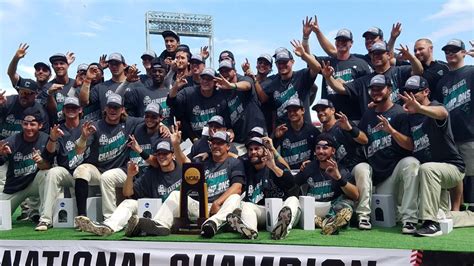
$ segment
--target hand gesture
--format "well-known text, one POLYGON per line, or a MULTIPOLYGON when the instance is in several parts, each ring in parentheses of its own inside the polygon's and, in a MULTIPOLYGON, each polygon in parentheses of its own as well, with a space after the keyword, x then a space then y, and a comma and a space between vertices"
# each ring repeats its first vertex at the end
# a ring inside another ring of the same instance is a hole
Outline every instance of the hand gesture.
POLYGON ((99 69, 96 65, 90 65, 86 73, 85 79, 89 81, 89 82, 95 79, 97 75, 98 75, 100 70, 99 69))
POLYGON ((96 132, 96 128, 91 121, 85 121, 83 125, 81 131, 81 137, 84 137, 84 139, 88 139, 92 134, 96 132))
POLYGON ((401 25, 402 25, 401 23, 397 22, 397 23, 392 25, 391 36, 393 38, 398 38, 402 31, 401 25))
POLYGON ((302 164, 301 164, 299 172, 300 170, 300 172, 304 171, 304 170, 306 167, 311 161, 309 160, 304 161, 302 164))
POLYGON ((315 33, 319 33, 320 31, 319 25, 318 22, 317 17, 315 14, 314 20, 311 24, 310 22, 311 28, 311 30, 315 33))
POLYGON ((215 77, 216 85, 218 88, 223 89, 233 89, 234 87, 231 83, 220 74, 219 73, 219 77, 215 77))
POLYGON ((204 153, 200 153, 193 157, 194 160, 204 161, 209 157, 209 154, 206 152, 202 152, 204 153))
POLYGON ((283 136, 288 130, 288 126, 287 128, 286 124, 282 124, 278 126, 277 126, 275 130, 275 138, 279 138, 283 137, 283 136))
POLYGON ((170 139, 173 146, 175 146, 180 145, 181 141, 181 138, 182 132, 178 130, 177 126, 173 125, 171 127, 171 132, 170 139))
POLYGON ((130 160, 127 164, 127 176, 135 176, 137 175, 139 171, 139 167, 138 164, 130 160))
POLYGON ((305 20, 302 20, 303 32, 303 36, 304 38, 308 38, 310 35, 312 31, 312 26, 311 28, 312 22, 312 17, 308 18, 308 16, 307 15, 305 20))
POLYGON ((294 48, 294 53, 299 57, 301 57, 306 53, 302 44, 301 41, 297 40, 294 40, 290 42, 294 48))
POLYGON ((262 158, 262 160, 269 169, 272 169, 276 167, 276 165, 274 157, 273 151, 269 150, 268 148, 264 148, 264 151, 265 157, 262 158))
POLYGON ((368 109, 372 109, 376 107, 378 105, 374 102, 372 101, 367 105, 368 107, 368 109))
POLYGON ((328 165, 328 166, 325 170, 325 172, 335 180, 337 180, 341 179, 341 175, 338 168, 337 162, 332 158, 327 161, 328 165))
POLYGON ((11 149, 8 144, 9 143, 3 140, 1 140, 0 143, 0 153, 3 157, 4 156, 8 155, 12 153, 11 149))
POLYGON ((232 142, 233 142, 234 138, 235 138, 235 134, 233 130, 234 129, 227 129, 226 133, 229 135, 229 141, 232 142))
POLYGON ((405 90, 404 95, 399 94, 400 98, 404 101, 403 109, 408 113, 410 114, 419 113, 420 109, 421 109, 421 105, 416 99, 413 93, 407 93, 405 90))
POLYGON ((140 154, 143 150, 140 146, 133 134, 132 134, 130 135, 129 136, 129 142, 127 143, 127 147, 128 147, 137 153, 140 154))
POLYGON ((5 95, 6 91, 7 90, 4 90, 0 92, 0 105, 4 105, 7 101, 7 99, 5 95))
POLYGON ((168 127, 162 124, 161 124, 159 129, 161 137, 164 138, 169 138, 171 136, 171 132, 168 127))
POLYGON ((337 122, 341 129, 348 131, 352 130, 352 128, 351 124, 350 124, 347 116, 342 112, 337 112, 339 113, 335 113, 336 118, 338 118, 337 121, 337 122))
POLYGON ((203 60, 205 60, 210 57, 208 56, 210 55, 208 50, 208 46, 203 46, 205 47, 201 47, 200 50, 200 54, 203 60))
POLYGON ((262 137, 262 141, 263 141, 265 147, 271 151, 274 151, 275 149, 274 145, 273 144, 273 140, 269 137, 265 136, 267 137, 262 137))
POLYGON ((250 73, 250 64, 247 58, 246 58, 244 63, 241 64, 241 66, 243 73, 245 73, 246 76, 249 71, 250 73))
POLYGON ((74 62, 76 58, 75 59, 75 54, 72 52, 67 52, 66 55, 66 57, 68 65, 71 65, 73 62, 74 64, 74 62))
POLYGON ((85 78, 85 75, 81 74, 82 73, 77 73, 76 77, 75 78, 75 82, 73 86, 74 88, 78 88, 78 87, 82 86, 83 82, 85 78))
POLYGON ((32 158, 34 162, 38 164, 42 162, 43 161, 43 157, 42 159, 40 151, 35 148, 33 148, 33 154, 32 158))
POLYGON ((182 77, 177 77, 174 84, 173 83, 173 87, 177 89, 178 90, 182 89, 184 87, 188 84, 188 82, 185 76, 180 76, 182 77))
POLYGON ((400 47, 402 48, 396 48, 396 49, 400 54, 401 58, 404 60, 410 60, 411 57, 412 59, 412 55, 410 53, 408 46, 404 46, 400 44, 400 47))
POLYGON ((106 60, 107 54, 104 54, 100 56, 99 59, 99 64, 102 68, 103 69, 109 68, 108 67, 108 62, 106 60))
POLYGON ((47 93, 48 95, 52 95, 63 89, 64 85, 62 84, 58 84, 57 83, 53 84, 48 90, 47 93))
POLYGON ((385 132, 390 134, 395 131, 391 125, 388 119, 386 118, 382 115, 377 115, 377 117, 380 121, 379 124, 377 124, 376 128, 380 129, 385 132))
POLYGON ((470 57, 474 57, 474 41, 470 40, 472 41, 469 41, 470 45, 471 45, 471 49, 467 51, 467 55, 472 56, 470 57))
POLYGON ((27 48, 28 50, 29 46, 27 43, 21 43, 19 46, 19 47, 15 54, 15 58, 20 59, 24 57, 27 53, 27 48))
POLYGON ((169 67, 173 70, 175 70, 176 67, 175 60, 174 61, 171 57, 167 57, 164 59, 164 63, 169 66, 171 66, 169 67))
POLYGON ((325 61, 327 62, 322 61, 322 67, 321 72, 322 74, 326 79, 330 77, 334 74, 334 68, 330 65, 330 61, 325 61))
POLYGON ((138 75, 140 72, 135 64, 128 66, 128 70, 126 74, 126 78, 127 82, 131 83, 140 80, 139 76, 138 75))
POLYGON ((64 136, 64 132, 61 130, 59 125, 57 124, 56 124, 51 127, 50 130, 50 139, 54 142, 56 142, 60 137, 64 136))

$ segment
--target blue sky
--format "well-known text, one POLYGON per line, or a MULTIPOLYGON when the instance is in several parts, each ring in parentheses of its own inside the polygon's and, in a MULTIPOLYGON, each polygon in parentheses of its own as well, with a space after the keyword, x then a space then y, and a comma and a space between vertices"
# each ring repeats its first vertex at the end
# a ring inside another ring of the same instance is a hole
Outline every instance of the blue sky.
MULTIPOLYGON (((388 39, 392 24, 398 21, 402 23, 403 31, 397 42, 413 47, 414 41, 421 37, 428 37, 433 40, 435 47, 435 58, 444 60, 444 55, 440 49, 450 38, 461 38, 469 47, 469 40, 474 40, 474 0, 377 1, 373 0, 351 1, 331 1, 327 0, 309 1, 171 1, 132 1, 64 0, 60 1, 40 0, 0 0, 0 88, 13 92, 6 73, 8 65, 19 44, 25 42, 30 45, 27 56, 19 62, 18 73, 25 77, 33 77, 33 63, 40 61, 48 62, 48 57, 55 53, 76 52, 76 61, 69 69, 70 76, 74 77, 78 64, 98 61, 99 55, 114 52, 121 52, 128 63, 137 63, 142 69, 140 57, 145 50, 145 12, 150 11, 164 11, 213 15, 214 22, 215 47, 214 55, 225 49, 233 51, 239 64, 248 57, 254 69, 257 56, 264 52, 272 54, 275 48, 282 46, 290 48, 290 40, 302 37, 301 21, 306 16, 318 15, 320 27, 327 36, 332 40, 339 28, 350 28, 354 35, 353 53, 366 53, 361 34, 372 25, 380 27, 388 39)), ((181 43, 188 43, 194 52, 207 43, 205 39, 195 39, 183 37, 181 43)), ((151 40, 152 48, 158 53, 165 49, 161 36, 153 36, 151 40)), ((312 53, 319 55, 323 54, 313 34, 310 39, 312 53)), ((305 67, 303 63, 297 58, 295 68, 305 67)), ((468 57, 466 64, 473 64, 473 59, 468 57)), ((106 77, 110 76, 106 70, 106 77)))

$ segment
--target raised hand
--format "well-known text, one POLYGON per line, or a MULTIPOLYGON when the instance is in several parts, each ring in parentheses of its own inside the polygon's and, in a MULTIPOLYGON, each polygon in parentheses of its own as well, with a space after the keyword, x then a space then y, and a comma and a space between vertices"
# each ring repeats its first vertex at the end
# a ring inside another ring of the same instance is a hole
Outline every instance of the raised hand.
POLYGON ((171 132, 168 127, 162 124, 161 124, 159 129, 161 137, 164 138, 169 138, 171 136, 171 132))
POLYGON ((262 159, 266 166, 270 169, 272 169, 276 167, 276 165, 274 156, 273 151, 272 151, 265 147, 264 149, 264 153, 265 155, 262 159))
POLYGON ((312 31, 312 17, 308 18, 308 16, 306 16, 305 20, 302 20, 303 32, 303 36, 304 38, 308 38, 310 35, 312 31))
POLYGON ((99 69, 96 65, 93 65, 89 66, 88 70, 87 70, 85 79, 89 81, 90 81, 94 80, 99 73, 100 70, 99 69))
POLYGON ((214 79, 216 82, 216 86, 221 89, 232 89, 234 88, 233 83, 231 83, 220 74, 219 73, 219 77, 215 77, 214 79))
POLYGON ((208 50, 208 46, 203 46, 205 47, 201 47, 200 50, 200 54, 204 61, 205 60, 210 57, 208 56, 210 55, 208 50))
POLYGON ((376 128, 380 129, 385 132, 390 134, 395 131, 391 125, 388 119, 386 118, 382 115, 377 115, 377 119, 378 118, 380 122, 377 124, 376 128))
POLYGON ((140 146, 133 134, 129 135, 129 142, 127 143, 127 147, 128 147, 137 153, 139 153, 140 154, 143 150, 140 146))
POLYGON ((273 146, 273 141, 270 137, 266 136, 261 138, 263 139, 262 140, 265 147, 271 151, 274 151, 275 149, 274 144, 273 146))
POLYGON ((301 57, 306 53, 302 44, 301 41, 297 40, 294 40, 290 42, 294 48, 294 53, 299 57, 301 57))
POLYGON ((319 33, 320 31, 319 25, 318 22, 317 17, 315 14, 314 21, 310 23, 311 27, 311 30, 315 33, 319 33))
POLYGON ((33 154, 32 158, 34 162, 38 164, 42 162, 43 160, 42 156, 41 155, 40 151, 35 148, 33 148, 33 154))
POLYGON ((392 25, 391 36, 393 38, 398 38, 402 31, 402 27, 401 29, 402 24, 399 22, 396 23, 392 25))
POLYGON ((27 48, 28 50, 29 46, 27 43, 21 43, 19 46, 19 47, 15 54, 15 57, 19 59, 23 58, 27 53, 27 48))
POLYGON ((277 126, 275 130, 275 137, 277 138, 281 138, 288 130, 288 126, 287 128, 286 124, 282 124, 278 126, 277 126))
POLYGON ((48 95, 52 95, 63 89, 64 85, 63 84, 59 84, 55 83, 56 84, 52 84, 52 86, 48 89, 47 93, 48 95))
POLYGON ((321 72, 322 74, 326 79, 330 77, 334 74, 334 68, 330 65, 330 61, 325 61, 327 62, 322 61, 322 65, 321 72))
POLYGON ((250 65, 250 64, 247 58, 246 58, 244 63, 241 64, 241 66, 242 70, 245 75, 248 75, 249 71, 251 74, 250 65))
POLYGON ((472 56, 470 57, 474 57, 474 41, 470 40, 469 42, 471 46, 471 47, 472 48, 467 51, 467 55, 472 56))
POLYGON ((404 102, 403 108, 407 113, 412 114, 419 113, 420 109, 421 109, 421 105, 416 99, 413 93, 408 93, 405 91, 403 95, 401 94, 399 94, 399 96, 404 102))
POLYGON ((64 136, 64 133, 60 128, 59 124, 52 125, 54 126, 50 128, 50 139, 54 142, 56 142, 60 137, 64 136))
POLYGON ((108 68, 108 62, 106 60, 107 54, 104 54, 100 56, 99 59, 99 65, 100 65, 102 69, 104 69, 108 68))
POLYGON ((139 171, 139 167, 138 164, 130 160, 127 164, 127 176, 135 176, 137 175, 139 171))
POLYGON ((96 128, 91 121, 85 121, 81 129, 81 137, 84 137, 85 139, 89 138, 92 134, 96 132, 96 128))
POLYGON ((173 125, 171 127, 171 133, 170 138, 171 142, 174 146, 179 145, 180 145, 181 141, 181 136, 182 134, 180 130, 178 130, 177 126, 173 125))
POLYGON ((338 124, 343 130, 348 131, 352 130, 352 128, 351 124, 350 124, 347 116, 342 112, 337 112, 339 113, 335 113, 336 118, 338 118, 337 121, 338 124))
POLYGON ((174 87, 178 90, 182 89, 184 87, 188 84, 188 82, 185 76, 180 76, 182 77, 177 77, 175 83, 173 84, 173 88, 174 87))
POLYGON ((5 95, 6 91, 7 90, 4 90, 0 92, 0 105, 4 105, 7 101, 7 99, 5 95))
POLYGON ((401 44, 400 43, 400 48, 396 48, 396 49, 400 54, 401 58, 404 60, 409 60, 413 57, 412 56, 410 52, 408 46, 404 46, 401 44))
POLYGON ((66 55, 66 57, 68 65, 71 65, 73 62, 74 64, 75 58, 76 60, 74 52, 67 52, 66 55))
POLYGON ((0 153, 3 157, 4 156, 8 155, 12 153, 11 149, 8 144, 9 143, 3 140, 1 140, 0 143, 0 153))
POLYGON ((305 161, 301 164, 299 171, 301 172, 304 171, 304 170, 309 163, 312 161, 309 160, 307 160, 305 161))
POLYGON ((328 166, 325 170, 325 172, 335 180, 337 180, 341 179, 341 175, 338 168, 337 162, 332 158, 327 161, 328 165, 328 166))
POLYGON ((127 82, 131 83, 134 82, 139 81, 140 79, 138 75, 141 72, 138 69, 136 64, 135 64, 128 66, 128 70, 126 74, 126 78, 127 82))

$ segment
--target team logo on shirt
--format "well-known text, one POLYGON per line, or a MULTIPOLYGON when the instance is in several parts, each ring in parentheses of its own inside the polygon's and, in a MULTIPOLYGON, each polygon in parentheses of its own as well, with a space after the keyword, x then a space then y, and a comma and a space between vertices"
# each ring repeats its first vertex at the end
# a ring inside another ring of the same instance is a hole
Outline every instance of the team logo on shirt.
POLYGON ((196 105, 196 106, 193 107, 192 111, 193 115, 199 115, 200 113, 200 107, 196 105))
POLYGON ((23 158, 23 154, 20 152, 16 152, 18 153, 15 153, 13 160, 14 158, 14 161, 21 161, 23 158))
POLYGON ((283 147, 285 148, 289 148, 291 147, 291 143, 289 139, 285 138, 282 144, 283 147))
POLYGON ((444 71, 442 70, 440 70, 436 73, 440 76, 443 76, 444 75, 444 71))
POLYGON ((67 151, 70 151, 74 149, 75 147, 75 145, 73 141, 68 140, 66 143, 65 147, 67 151))
POLYGON ((16 120, 13 114, 11 114, 6 117, 6 122, 11 124, 18 123, 16 122, 21 123, 21 120, 16 120))
POLYGON ((108 139, 106 135, 105 134, 101 134, 100 138, 99 139, 99 144, 102 145, 106 145, 108 143, 108 139))
POLYGON ((166 187, 165 189, 164 185, 161 184, 161 186, 160 184, 157 190, 159 195, 164 195, 166 192, 166 187))
POLYGON ((111 90, 108 90, 105 94, 106 99, 108 96, 109 98, 110 93, 111 94, 115 92, 111 90))
POLYGON ((442 92, 443 96, 447 96, 448 94, 448 87, 447 86, 443 86, 442 88, 442 92))

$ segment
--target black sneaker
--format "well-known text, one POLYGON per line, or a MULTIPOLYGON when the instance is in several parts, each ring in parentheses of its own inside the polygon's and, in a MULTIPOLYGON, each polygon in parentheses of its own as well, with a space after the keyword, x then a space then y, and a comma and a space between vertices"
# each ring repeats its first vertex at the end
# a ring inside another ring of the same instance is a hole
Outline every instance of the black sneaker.
POLYGON ((288 227, 290 223, 292 217, 292 213, 290 208, 286 206, 280 210, 280 211, 278 215, 278 220, 273 229, 271 233, 271 238, 274 240, 279 240, 285 238, 288 233, 288 227))
POLYGON ((414 234, 416 230, 416 224, 411 222, 405 222, 402 228, 402 233, 405 234, 414 234))
POLYGON ((125 236, 128 237, 132 237, 139 236, 141 232, 141 230, 139 224, 139 218, 137 215, 133 215, 129 218, 128 222, 127 227, 125 231, 125 236))
POLYGON ((227 215, 226 219, 227 223, 231 226, 233 230, 238 232, 244 237, 248 239, 255 239, 258 237, 258 233, 254 230, 249 227, 241 218, 241 217, 233 213, 232 213, 228 215, 227 215))
POLYGON ((424 236, 429 237, 438 236, 442 235, 442 231, 441 231, 439 223, 437 222, 426 220, 422 225, 414 234, 416 236, 424 236))
POLYGON ((146 236, 166 236, 170 234, 170 229, 149 218, 139 218, 139 223, 140 223, 139 227, 141 231, 145 233, 146 236))
POLYGON ((204 223, 201 228, 201 236, 207 238, 212 238, 217 232, 217 226, 215 222, 210 220, 204 223))

